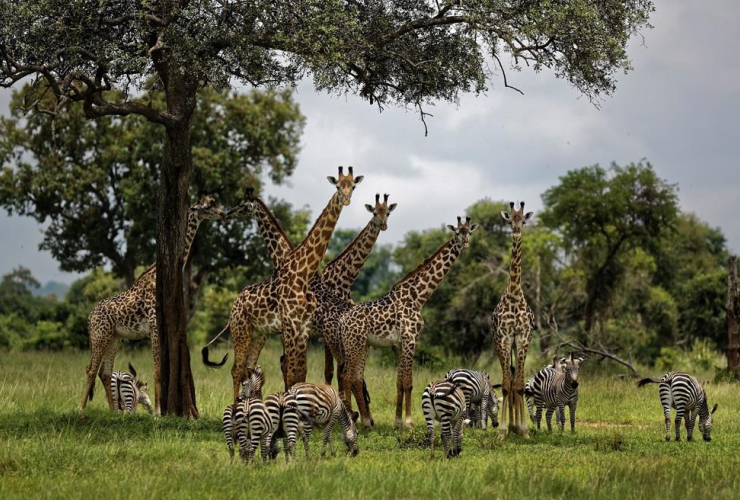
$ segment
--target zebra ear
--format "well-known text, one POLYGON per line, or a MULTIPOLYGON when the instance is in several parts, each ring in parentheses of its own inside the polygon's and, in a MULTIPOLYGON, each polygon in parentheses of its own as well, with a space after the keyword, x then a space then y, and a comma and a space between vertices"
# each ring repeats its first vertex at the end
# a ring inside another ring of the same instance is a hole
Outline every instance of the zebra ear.
POLYGON ((352 421, 356 423, 359 417, 359 413, 356 411, 355 410, 352 414, 352 421))
POLYGON ((715 404, 712 409, 711 412, 711 414, 714 414, 718 407, 718 404, 715 404))
POLYGON ((499 397, 498 399, 499 403, 502 403, 504 399, 503 397, 499 397))
POLYGON ((130 362, 129 361, 128 367, 130 372, 133 377, 133 378, 137 378, 137 373, 136 371, 130 362))

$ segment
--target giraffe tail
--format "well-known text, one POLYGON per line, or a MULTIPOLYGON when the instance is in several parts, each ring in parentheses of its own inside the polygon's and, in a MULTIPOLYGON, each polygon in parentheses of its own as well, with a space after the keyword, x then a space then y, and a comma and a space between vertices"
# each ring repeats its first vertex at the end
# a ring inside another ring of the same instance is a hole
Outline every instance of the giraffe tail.
POLYGON ((367 405, 369 406, 370 404, 370 397, 364 377, 362 381, 362 386, 363 396, 367 405))
POLYGON ((230 329, 230 325, 228 323, 227 326, 217 335, 203 348, 201 352, 202 356, 202 360, 205 366, 212 368, 218 368, 222 366, 226 363, 228 356, 228 352, 220 362, 213 362, 209 360, 209 346, 230 329))
POLYGON ((95 380, 93 380, 93 383, 90 388, 88 395, 88 400, 91 401, 93 400, 95 383, 95 380))
POLYGON ((654 378, 645 378, 637 382, 637 387, 644 387, 642 386, 652 383, 660 384, 660 381, 654 378))

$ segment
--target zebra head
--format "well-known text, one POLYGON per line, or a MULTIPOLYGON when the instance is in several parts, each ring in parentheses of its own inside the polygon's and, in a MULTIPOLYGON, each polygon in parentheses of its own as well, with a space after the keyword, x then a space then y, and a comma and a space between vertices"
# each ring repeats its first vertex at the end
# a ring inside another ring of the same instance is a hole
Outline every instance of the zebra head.
POLYGON ((254 369, 248 368, 247 373, 247 379, 241 383, 240 397, 248 398, 251 397, 259 397, 261 400, 261 391, 264 384, 264 374, 262 369, 258 364, 254 369))
POLYGON ((153 410, 152 405, 150 398, 147 393, 148 389, 148 386, 145 382, 137 380, 136 384, 138 391, 138 398, 137 403, 141 404, 145 407, 150 414, 153 414, 153 410))
POLYGON ((568 358, 562 358, 561 361, 565 374, 566 382, 570 383, 573 388, 578 387, 578 376, 579 366, 581 362, 585 359, 581 357, 575 358, 572 352, 568 358))
POLYGON ((493 428, 497 428, 499 425, 498 417, 499 407, 499 403, 503 401, 503 398, 497 398, 494 393, 492 387, 488 398, 487 411, 488 415, 491 419, 492 424, 493 428))
POLYGON ((717 410, 718 404, 715 404, 711 411, 707 411, 707 417, 704 419, 702 419, 702 411, 699 412, 699 429, 703 436, 704 441, 711 442, 712 415, 717 410))
POLYGON ((347 452, 353 456, 357 456, 359 452, 358 443, 358 435, 356 423, 359 417, 359 412, 350 412, 348 408, 347 408, 342 401, 342 407, 343 407, 345 423, 343 422, 342 439, 347 448, 347 452))

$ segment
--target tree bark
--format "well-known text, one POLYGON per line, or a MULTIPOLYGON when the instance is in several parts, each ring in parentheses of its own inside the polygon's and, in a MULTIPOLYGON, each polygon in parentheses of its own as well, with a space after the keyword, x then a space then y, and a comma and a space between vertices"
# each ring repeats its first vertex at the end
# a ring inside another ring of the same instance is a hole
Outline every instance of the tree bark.
POLYGON ((726 306, 726 310, 728 333, 728 345, 726 354, 728 362, 728 368, 734 379, 735 380, 740 380, 740 332, 738 304, 737 260, 736 256, 729 257, 728 274, 728 290, 726 306))
POLYGON ((157 279, 156 288, 158 333, 160 341, 161 405, 162 414, 198 418, 194 385, 190 365, 190 358, 186 335, 187 313, 184 298, 182 268, 187 216, 188 188, 192 164, 192 157, 190 145, 190 131, 192 115, 195 105, 195 85, 180 84, 167 85, 168 112, 180 118, 175 126, 167 126, 161 177, 158 195, 157 234, 157 279))

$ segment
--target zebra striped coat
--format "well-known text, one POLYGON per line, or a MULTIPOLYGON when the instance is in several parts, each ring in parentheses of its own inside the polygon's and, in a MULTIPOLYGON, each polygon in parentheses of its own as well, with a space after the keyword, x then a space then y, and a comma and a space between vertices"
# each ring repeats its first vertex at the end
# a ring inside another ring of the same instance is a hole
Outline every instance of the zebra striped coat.
POLYGON ((490 414, 495 427, 497 427, 497 402, 492 395, 493 391, 488 373, 480 371, 475 371, 461 368, 449 370, 443 379, 458 386, 463 392, 465 396, 466 406, 466 417, 473 420, 485 429, 486 429, 488 417, 490 414), (496 407, 495 412, 496 416, 491 415, 489 407, 493 402, 496 407), (473 415, 473 405, 475 405, 476 415, 473 415))
POLYGON ((129 362, 129 369, 130 373, 119 371, 113 372, 111 376, 111 390, 113 403, 114 407, 117 411, 131 413, 136 413, 137 405, 141 404, 146 407, 149 413, 153 413, 152 405, 149 397, 147 393, 147 384, 137 379, 136 371, 129 362))
POLYGON ((641 387, 650 383, 659 383, 659 393, 664 412, 665 432, 665 440, 670 442, 670 419, 671 407, 676 409, 675 425, 676 441, 680 441, 680 425, 683 417, 686 428, 688 441, 693 440, 693 431, 697 415, 699 419, 699 429, 705 441, 711 441, 712 417, 717 408, 717 404, 709 411, 707 397, 702 385, 697 379, 687 373, 679 372, 669 372, 659 380, 652 378, 646 378, 639 381, 637 385, 641 387))
POLYGON ((575 418, 578 400, 578 376, 579 366, 584 358, 574 358, 572 353, 569 358, 563 358, 554 360, 552 365, 548 365, 525 384, 525 395, 530 416, 535 424, 540 429, 542 410, 546 408, 546 419, 548 430, 552 431, 551 419, 553 413, 557 411, 556 421, 562 433, 565 423, 565 406, 569 407, 571 431, 575 433, 575 418), (532 403, 536 408, 536 414, 532 415, 532 403))
POLYGON ((286 461, 290 458, 295 458, 295 448, 300 422, 300 416, 295 396, 285 392, 278 392, 267 397, 264 402, 268 413, 270 415, 273 432, 271 439, 270 458, 275 459, 279 452, 279 439, 283 438, 283 445, 286 461))
POLYGON ((440 421, 442 428, 442 441, 447 459, 458 456, 462 450, 463 427, 466 422, 466 401, 464 393, 457 384, 447 381, 437 381, 429 384, 425 389, 422 395, 422 408, 427 427, 427 438, 433 453, 434 449, 434 420, 440 421))
POLYGON ((273 432, 272 421, 264 403, 259 398, 249 397, 236 404, 233 415, 236 439, 239 444, 240 455, 247 463, 251 461, 259 445, 263 461, 267 461, 269 457, 270 445, 270 440, 273 432))
MULTIPOLYGON (((242 381, 239 397, 237 399, 237 405, 241 403, 249 397, 253 396, 261 399, 262 395, 262 388, 264 384, 264 375, 260 366, 257 366, 253 369, 248 369, 248 373, 247 380, 242 381)), ((222 418, 222 430, 224 434, 228 450, 231 457, 234 457, 234 444, 236 437, 235 405, 232 404, 227 406, 224 410, 222 418)))
POLYGON ((332 454, 334 454, 331 431, 338 421, 342 427, 342 437, 348 452, 355 456, 359 453, 356 423, 359 414, 350 412, 335 390, 331 386, 306 383, 297 383, 288 390, 289 394, 294 397, 300 417, 300 424, 303 428, 303 437, 306 456, 309 457, 309 443, 310 435, 314 426, 324 427, 324 437, 321 456, 325 454, 327 443, 332 454))

